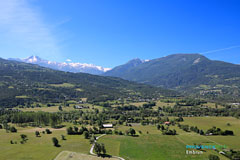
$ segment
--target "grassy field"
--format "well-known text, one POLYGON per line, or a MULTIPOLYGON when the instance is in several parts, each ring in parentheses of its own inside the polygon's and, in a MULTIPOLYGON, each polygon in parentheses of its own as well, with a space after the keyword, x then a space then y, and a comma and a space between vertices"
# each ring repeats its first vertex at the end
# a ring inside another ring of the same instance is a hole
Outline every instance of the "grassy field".
POLYGON ((49 86, 57 87, 61 87, 72 88, 76 85, 74 85, 70 83, 64 83, 62 84, 52 84, 49 86))
MULTIPOLYGON (((160 101, 156 101, 156 106, 153 107, 154 110, 157 110, 159 106, 160 107, 164 107, 162 106, 168 107, 172 107, 177 103, 167 103, 160 101)), ((138 107, 143 106, 141 105, 148 103, 146 102, 133 102, 135 103, 131 103, 129 104, 134 105, 138 107)))
POLYGON ((28 98, 28 96, 23 95, 21 96, 17 96, 14 98, 24 99, 28 98))
POLYGON ((61 134, 66 135, 66 133, 65 129, 55 130, 54 129, 52 134, 41 134, 41 137, 36 137, 35 134, 35 130, 37 129, 29 128, 22 128, 20 129, 19 129, 18 133, 8 133, 7 134, 5 130, 0 130, 0 148, 1 152, 0 157, 1 160, 51 160, 55 158, 61 151, 70 151, 88 154, 90 149, 90 147, 89 140, 84 139, 83 136, 66 136, 66 140, 61 140, 61 134), (27 135, 29 140, 24 144, 20 144, 20 136, 21 134, 25 134, 27 135), (61 147, 54 147, 52 143, 52 137, 57 137, 60 142, 61 147), (11 139, 12 140, 17 142, 17 144, 10 144, 11 139))
POLYGON ((235 136, 205 136, 205 138, 218 143, 222 145, 226 145, 231 148, 234 149, 240 149, 240 129, 239 131, 240 125, 240 120, 232 117, 186 117, 188 118, 184 118, 184 120, 183 124, 187 124, 191 126, 198 126, 198 128, 202 129, 205 131, 208 129, 212 128, 214 126, 223 130, 230 130, 234 131, 235 136), (229 127, 227 124, 228 122, 230 125, 229 127))
MULTIPOLYGON (((42 107, 26 108, 15 108, 25 112, 30 111, 36 112, 40 111, 47 112, 57 112, 59 111, 59 107, 61 104, 54 106, 48 107, 45 105, 41 104, 42 107)), ((102 108, 101 106, 98 106, 90 104, 81 104, 81 106, 87 106, 90 108, 86 109, 80 109, 83 110, 83 111, 90 110, 88 111, 95 109, 99 109, 101 112, 102 108)), ((70 104, 69 107, 62 107, 63 111, 68 111, 79 110, 79 109, 75 109, 74 106, 76 104, 70 104)))
MULTIPOLYGON (((25 112, 30 111, 36 112, 40 111, 47 112, 58 112, 59 111, 58 106, 52 106, 50 107, 43 107, 35 108, 37 107, 33 108, 17 108, 20 110, 25 112)), ((75 110, 73 107, 62 107, 63 111, 70 111, 75 110)))
POLYGON ((147 102, 133 102, 135 103, 130 103, 130 105, 134 105, 138 107, 139 107, 146 103, 147 102))
POLYGON ((105 159, 110 160, 119 160, 115 158, 104 158, 106 159, 99 157, 93 156, 85 154, 82 154, 74 152, 67 151, 63 151, 53 160, 107 160, 105 159))
MULTIPOLYGON (((133 124, 132 126, 137 132, 137 137, 113 135, 107 135, 97 140, 101 143, 104 143, 107 150, 107 154, 123 157, 127 160, 157 160, 161 159, 174 160, 207 160, 209 154, 216 154, 223 160, 228 159, 212 150, 207 150, 201 155, 186 155, 186 145, 202 144, 203 145, 217 145, 215 144, 225 145, 229 148, 240 149, 239 143, 240 141, 240 132, 239 128, 240 124, 240 120, 230 117, 186 117, 182 123, 192 126, 197 126, 205 131, 213 126, 219 127, 224 130, 226 129, 233 130, 236 136, 202 136, 192 132, 186 132, 180 129, 176 126, 170 126, 170 129, 174 129, 177 130, 178 135, 174 136, 170 136, 162 135, 155 125, 150 125, 144 126, 137 124, 133 124), (230 122, 230 126, 226 124, 230 122)), ((57 160, 68 160, 70 156, 72 160, 77 160, 82 158, 92 160, 93 157, 88 156, 90 148, 89 140, 84 139, 83 135, 66 135, 66 128, 58 129, 50 129, 54 132, 51 134, 41 134, 41 137, 35 137, 35 130, 41 131, 46 128, 33 128, 29 127, 25 128, 18 128, 18 133, 8 133, 4 130, 0 128, 0 151, 1 149, 0 159, 7 160, 52 160, 61 152, 63 155, 59 155, 57 160), (24 144, 20 144, 20 134, 26 134, 29 140, 24 144), (57 137, 60 142, 61 147, 54 147, 52 143, 52 137, 57 137), (61 140, 61 135, 65 135, 67 140, 61 140), (10 144, 11 140, 18 143, 16 144, 10 144), (61 151, 67 151, 69 152, 63 152, 61 151)), ((131 127, 126 126, 119 126, 115 128, 124 132, 131 127)))
MULTIPOLYGON (((211 108, 216 108, 216 107, 215 103, 214 103, 209 102, 205 104, 203 105, 211 108)), ((225 108, 221 105, 217 105, 218 108, 225 108)))
POLYGON ((160 101, 157 101, 156 106, 159 107, 157 106, 164 107, 162 106, 168 107, 172 107, 177 103, 173 102, 175 103, 168 103, 160 101))
MULTIPOLYGON (((143 126, 137 125, 139 126, 131 126, 137 131, 141 131, 142 133, 139 137, 121 136, 114 135, 110 136, 105 136, 98 141, 104 143, 109 153, 115 155, 120 156, 128 160, 156 160, 160 159, 177 160, 175 159, 182 160, 201 160, 208 159, 208 154, 217 154, 214 150, 207 150, 201 155, 186 155, 186 145, 193 145, 193 143, 202 144, 206 143, 207 144, 213 143, 212 141, 206 140, 204 136, 201 136, 194 133, 187 133, 181 130, 176 127, 170 127, 177 130, 178 136, 170 136, 162 135, 160 131, 156 129, 156 126, 143 126)), ((130 127, 122 126, 117 129, 124 131, 130 127)), ((225 160, 226 158, 218 154, 221 159, 225 160)))

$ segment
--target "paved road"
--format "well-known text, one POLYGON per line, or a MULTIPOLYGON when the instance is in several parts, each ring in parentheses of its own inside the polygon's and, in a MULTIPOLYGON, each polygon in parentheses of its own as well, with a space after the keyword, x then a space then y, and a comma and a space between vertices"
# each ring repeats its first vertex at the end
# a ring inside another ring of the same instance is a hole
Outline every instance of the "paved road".
MULTIPOLYGON (((95 144, 99 138, 100 138, 106 135, 107 134, 103 134, 103 135, 96 137, 96 139, 92 146, 90 150, 90 154, 96 156, 98 156, 93 152, 95 144)), ((113 158, 117 158, 121 160, 126 160, 124 158, 116 156, 112 156, 113 158)))
POLYGON ((93 144, 90 150, 90 154, 95 155, 95 156, 97 155, 93 152, 95 144, 99 138, 106 135, 107 134, 103 134, 103 135, 96 137, 96 139, 93 144))

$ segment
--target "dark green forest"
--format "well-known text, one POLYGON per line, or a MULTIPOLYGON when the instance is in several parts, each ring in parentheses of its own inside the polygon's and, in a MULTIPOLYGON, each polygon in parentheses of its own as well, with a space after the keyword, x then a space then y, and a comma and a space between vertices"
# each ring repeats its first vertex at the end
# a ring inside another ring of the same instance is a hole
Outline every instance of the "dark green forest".
POLYGON ((124 79, 138 82, 165 88, 169 89, 173 89, 187 95, 200 97, 217 100, 224 100, 230 101, 239 100, 240 94, 240 65, 233 64, 220 61, 211 60, 199 54, 175 54, 160 58, 151 60, 147 62, 135 64, 137 60, 131 61, 124 65, 119 66, 109 71, 104 74, 106 76, 110 76, 119 77, 124 79), (128 63, 133 63, 136 65, 131 65, 128 63))

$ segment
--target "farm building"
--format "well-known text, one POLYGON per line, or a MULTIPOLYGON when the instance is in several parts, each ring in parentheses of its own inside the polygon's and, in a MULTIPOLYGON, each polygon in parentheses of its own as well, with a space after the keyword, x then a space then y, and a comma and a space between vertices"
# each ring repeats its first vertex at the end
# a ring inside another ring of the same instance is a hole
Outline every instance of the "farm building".
POLYGON ((103 124, 103 128, 113 128, 113 124, 103 124))
POLYGON ((85 107, 83 106, 76 105, 75 108, 76 109, 83 109, 85 107))

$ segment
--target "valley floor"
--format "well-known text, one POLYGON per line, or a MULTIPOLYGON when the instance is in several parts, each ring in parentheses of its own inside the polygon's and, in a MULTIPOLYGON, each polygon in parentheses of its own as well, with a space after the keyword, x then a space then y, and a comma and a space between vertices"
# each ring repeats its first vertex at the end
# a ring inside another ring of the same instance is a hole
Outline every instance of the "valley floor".
MULTIPOLYGON (((219 156, 223 160, 227 159, 226 157, 213 150, 205 150, 202 155, 192 155, 186 154, 186 145, 200 144, 205 145, 226 145, 228 148, 240 150, 239 141, 240 143, 240 120, 229 117, 191 117, 187 118, 184 118, 184 122, 180 122, 183 124, 193 125, 205 130, 210 128, 213 126, 220 127, 224 129, 234 130, 235 136, 202 136, 193 132, 186 132, 180 129, 176 126, 169 126, 177 130, 178 135, 174 136, 166 135, 162 135, 156 126, 150 125, 143 126, 141 125, 135 125, 131 126, 137 131, 138 136, 134 137, 129 136, 109 135, 104 136, 97 141, 100 143, 104 143, 107 150, 107 154, 122 157, 128 160, 157 160, 161 159, 174 160, 207 160, 209 154, 214 154, 219 156), (228 123, 232 124, 229 126, 225 125, 228 123)), ((18 127, 18 133, 6 133, 6 131, 2 129, 0 131, 0 151, 1 149, 0 159, 7 160, 51 160, 55 158, 55 160, 68 160, 69 156, 76 157, 75 159, 87 159, 91 160, 92 156, 89 155, 89 151, 91 147, 89 140, 84 139, 83 135, 67 135, 65 129, 51 129, 53 133, 51 134, 41 134, 41 137, 35 137, 35 131, 37 130, 41 131, 41 128, 30 128, 32 127, 22 128, 18 127), (52 137, 57 137, 60 141, 61 147, 54 147, 52 144, 52 137), (25 144, 20 144, 20 134, 25 134, 29 137, 25 144), (61 140, 61 135, 66 135, 66 139, 67 140, 61 140), (11 140, 18 143, 16 144, 10 144, 11 140)), ((123 131, 127 130, 129 126, 118 126, 117 129, 123 131)))

